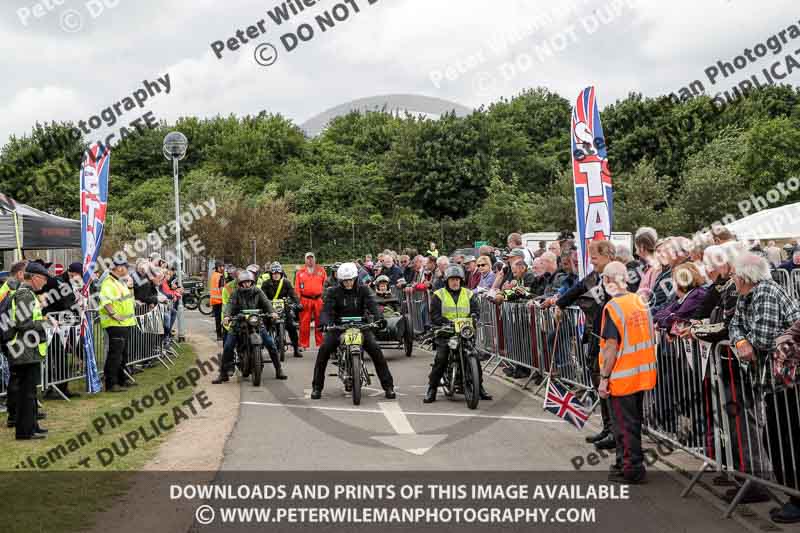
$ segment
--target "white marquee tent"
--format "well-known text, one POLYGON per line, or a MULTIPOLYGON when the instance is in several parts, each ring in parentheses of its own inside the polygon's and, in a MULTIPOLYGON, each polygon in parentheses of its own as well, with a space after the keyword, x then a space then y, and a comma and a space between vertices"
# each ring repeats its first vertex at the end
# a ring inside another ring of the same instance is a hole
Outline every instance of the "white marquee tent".
POLYGON ((800 238, 800 203, 795 203, 760 211, 725 226, 740 239, 760 240, 769 239, 795 239, 800 238))

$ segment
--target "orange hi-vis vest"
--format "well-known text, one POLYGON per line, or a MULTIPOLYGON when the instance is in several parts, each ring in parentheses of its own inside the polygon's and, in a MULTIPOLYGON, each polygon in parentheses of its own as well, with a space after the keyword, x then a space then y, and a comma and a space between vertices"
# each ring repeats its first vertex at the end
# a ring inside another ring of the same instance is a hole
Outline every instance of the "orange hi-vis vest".
MULTIPOLYGON (((602 319, 601 331, 603 331, 607 317, 611 319, 619 332, 621 340, 618 346, 617 357, 609 379, 609 391, 612 396, 626 396, 641 391, 651 390, 655 387, 657 376, 656 371, 657 365, 656 360, 655 333, 649 309, 639 296, 632 292, 609 300, 606 304, 602 319)), ((603 349, 607 341, 601 338, 600 344, 603 349)), ((602 351, 600 357, 600 366, 603 367, 602 351)))
POLYGON ((211 274, 210 283, 210 301, 211 305, 222 304, 222 289, 221 284, 222 274, 216 271, 211 274))

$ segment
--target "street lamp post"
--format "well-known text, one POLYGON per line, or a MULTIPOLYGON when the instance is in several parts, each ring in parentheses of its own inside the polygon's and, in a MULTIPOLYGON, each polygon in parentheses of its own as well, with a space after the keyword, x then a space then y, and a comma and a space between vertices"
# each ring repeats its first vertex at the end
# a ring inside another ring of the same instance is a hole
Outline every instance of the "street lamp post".
MULTIPOLYGON (((163 143, 163 153, 166 159, 173 161, 173 170, 175 202, 176 240, 176 248, 177 270, 178 285, 182 287, 182 278, 183 264, 181 240, 180 211, 179 188, 179 165, 178 161, 185 157, 188 146, 188 141, 185 135, 179 132, 171 132, 165 136, 163 143)), ((177 315, 178 325, 178 337, 180 341, 185 340, 185 326, 183 314, 182 299, 178 301, 178 311, 177 315)))

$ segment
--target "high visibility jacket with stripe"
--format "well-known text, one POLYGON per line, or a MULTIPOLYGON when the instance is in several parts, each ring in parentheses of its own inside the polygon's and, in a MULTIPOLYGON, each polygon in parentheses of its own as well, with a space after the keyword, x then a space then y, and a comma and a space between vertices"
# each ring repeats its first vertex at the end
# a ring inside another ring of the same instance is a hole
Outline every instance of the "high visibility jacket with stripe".
POLYGON ((115 327, 127 327, 136 325, 133 292, 127 286, 112 275, 108 275, 103 281, 100 288, 99 311, 101 328, 115 327), (116 320, 110 316, 105 306, 111 304, 115 315, 122 320, 116 320))
POLYGON ((447 288, 441 288, 433 293, 441 302, 441 317, 451 321, 460 318, 469 318, 471 314, 472 302, 473 294, 471 290, 464 288, 460 289, 457 300, 455 300, 447 288))
MULTIPOLYGON (((223 315, 226 313, 231 297, 236 290, 238 286, 237 280, 231 280, 222 288, 221 295, 221 299, 223 307, 223 315)), ((223 323, 223 327, 226 331, 230 331, 230 324, 226 327, 223 323)))
POLYGON ((46 334, 43 323, 44 319, 38 299, 29 287, 24 287, 18 291, 10 290, 8 294, 10 298, 11 319, 12 323, 16 323, 16 332, 8 346, 13 357, 8 360, 13 365, 37 363, 46 358, 47 352, 46 334), (29 332, 35 333, 40 341, 35 348, 29 345, 30 341, 29 332), (18 300, 21 311, 20 317, 17 316, 18 300))
POLYGON ((211 275, 209 285, 210 299, 210 303, 213 305, 223 304, 222 297, 223 275, 215 270, 211 275))
POLYGON ((295 290, 300 297, 311 298, 316 298, 321 297, 324 291, 324 286, 327 276, 324 269, 317 265, 312 272, 309 272, 307 267, 303 266, 302 268, 298 269, 295 275, 295 290))
MULTIPOLYGON (((612 320, 620 336, 616 360, 609 379, 609 391, 612 396, 624 396, 653 389, 656 383, 657 375, 655 336, 652 318, 648 307, 637 294, 630 293, 610 299, 606 304, 602 319, 601 332, 605 329, 606 320, 612 320)), ((606 340, 601 338, 601 349, 607 344, 606 340)), ((603 367, 602 349, 600 359, 600 366, 603 367)))

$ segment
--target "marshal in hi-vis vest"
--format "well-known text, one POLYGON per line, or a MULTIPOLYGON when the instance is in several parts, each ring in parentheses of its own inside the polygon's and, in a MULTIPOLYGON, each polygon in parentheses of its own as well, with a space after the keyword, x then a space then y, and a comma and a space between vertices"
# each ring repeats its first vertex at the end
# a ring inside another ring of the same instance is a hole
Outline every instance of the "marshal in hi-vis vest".
POLYGON ((442 314, 443 318, 452 321, 458 318, 470 318, 470 301, 473 294, 471 290, 462 287, 456 302, 446 288, 441 288, 433 293, 442 301, 442 314))
POLYGON ((99 304, 100 323, 102 328, 115 327, 128 327, 136 325, 133 293, 125 284, 118 280, 112 275, 108 275, 101 284, 99 304), (115 315, 122 320, 115 320, 110 316, 105 307, 105 305, 111 304, 115 315))
MULTIPOLYGON (((626 396, 641 391, 652 390, 657 382, 655 336, 652 318, 648 308, 637 294, 628 293, 622 296, 616 297, 607 302, 602 319, 601 332, 605 325, 605 321, 610 317, 616 327, 621 339, 617 349, 617 357, 609 379, 609 391, 612 396, 626 396)), ((600 344, 603 349, 606 344, 606 339, 601 339, 600 344)), ((602 350, 600 356, 600 366, 603 366, 602 350)))

